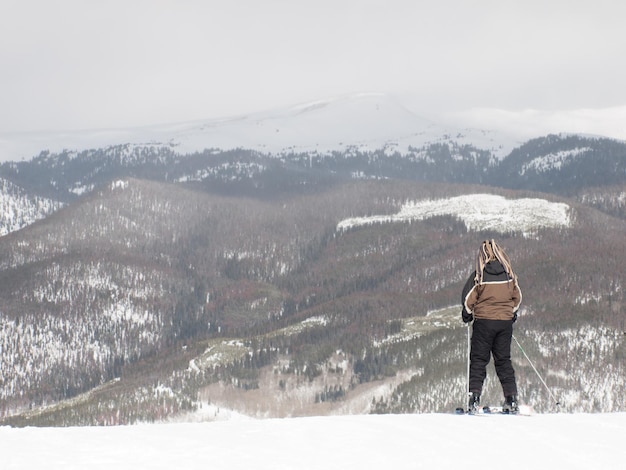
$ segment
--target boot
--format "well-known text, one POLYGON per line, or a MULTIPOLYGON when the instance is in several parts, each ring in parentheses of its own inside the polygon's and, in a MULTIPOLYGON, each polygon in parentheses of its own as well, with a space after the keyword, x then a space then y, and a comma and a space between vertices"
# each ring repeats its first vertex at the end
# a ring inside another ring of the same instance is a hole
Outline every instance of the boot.
POLYGON ((515 414, 519 412, 519 408, 517 395, 507 395, 505 398, 505 402, 503 406, 503 412, 507 414, 515 414))
POLYGON ((472 392, 469 397, 468 409, 468 413, 473 414, 478 413, 479 409, 480 399, 480 394, 475 392, 472 392))

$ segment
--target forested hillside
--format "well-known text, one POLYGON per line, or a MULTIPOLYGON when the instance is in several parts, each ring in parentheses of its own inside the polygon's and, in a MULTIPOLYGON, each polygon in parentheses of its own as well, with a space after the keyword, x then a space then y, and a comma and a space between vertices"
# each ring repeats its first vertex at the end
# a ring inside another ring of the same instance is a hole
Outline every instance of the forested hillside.
POLYGON ((62 204, 54 200, 49 199, 29 193, 25 190, 6 180, 0 178, 0 236, 16 231, 46 217, 60 208, 62 204))
MULTIPOLYGON (((271 196, 230 195, 226 184, 204 180, 181 184, 130 178, 109 181, 42 221, 0 239, 1 408, 5 424, 117 424, 156 420, 195 410, 207 403, 261 417, 338 413, 447 411, 463 400, 466 334, 458 313, 460 290, 473 265, 474 253, 482 239, 495 236, 507 248, 521 280, 525 303, 515 332, 567 410, 596 411, 623 410, 625 353, 623 281, 626 277, 623 246, 624 220, 571 199, 534 192, 400 179, 345 181, 334 176, 297 180, 306 190, 280 190, 271 196), (384 216, 380 222, 340 229, 340 223, 350 218, 396 215, 409 202, 450 198, 479 193, 500 195, 511 201, 540 199, 569 206, 566 225, 506 230, 468 227, 457 213, 395 222, 384 216)), ((555 404, 519 353, 516 357, 522 400, 540 410, 550 410, 555 404)), ((499 402, 497 383, 490 381, 487 396, 499 402)), ((254 190, 254 178, 245 184, 254 190)))
MULTIPOLYGON (((274 153, 242 149, 227 150, 209 149, 182 154, 168 144, 120 144, 104 148, 54 153, 45 150, 29 161, 7 162, 0 164, 0 177, 7 179, 30 194, 68 203, 93 190, 116 180, 130 177, 197 187, 214 194, 265 199, 316 192, 337 184, 358 179, 391 179, 424 183, 438 183, 478 184, 518 190, 531 190, 571 197, 585 193, 590 187, 600 191, 606 187, 623 189, 626 182, 626 143, 610 139, 585 137, 574 135, 551 135, 531 140, 516 148, 503 158, 490 150, 464 141, 464 135, 444 135, 440 139, 402 150, 390 143, 376 150, 345 144, 341 150, 301 152, 290 150, 274 153)), ((619 207, 624 208, 623 195, 619 207)))

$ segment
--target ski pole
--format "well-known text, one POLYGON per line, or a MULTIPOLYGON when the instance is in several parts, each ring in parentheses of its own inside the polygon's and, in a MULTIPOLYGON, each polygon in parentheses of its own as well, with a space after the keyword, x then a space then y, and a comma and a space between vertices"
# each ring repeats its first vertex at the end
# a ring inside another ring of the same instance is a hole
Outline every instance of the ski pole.
POLYGON ((470 351, 471 347, 470 334, 470 323, 466 324, 467 330, 467 360, 466 383, 464 396, 465 404, 467 404, 462 407, 458 407, 454 410, 456 414, 464 414, 469 412, 469 402, 468 398, 470 394, 469 389, 470 367, 470 351))
POLYGON ((539 378, 543 384, 551 398, 554 400, 556 406, 559 407, 560 403, 556 398, 547 385, 545 381, 540 374, 519 342, 514 335, 512 337, 527 360, 536 374, 539 378))
POLYGON ((470 325, 471 323, 467 323, 467 357, 466 380, 466 396, 465 400, 468 401, 468 397, 471 395, 470 388, 470 354, 471 348, 470 325))

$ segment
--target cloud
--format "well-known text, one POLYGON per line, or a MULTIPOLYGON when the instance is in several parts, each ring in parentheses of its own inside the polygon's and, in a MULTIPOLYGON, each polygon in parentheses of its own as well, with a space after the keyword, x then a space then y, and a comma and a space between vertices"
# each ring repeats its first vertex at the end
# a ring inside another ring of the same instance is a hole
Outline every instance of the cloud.
POLYGON ((4 68, 0 83, 0 132, 121 127, 231 116, 366 90, 392 93, 411 101, 421 114, 470 109, 601 109, 626 104, 626 66, 621 59, 626 43, 621 20, 626 16, 626 3, 603 0, 585 2, 528 0, 524 2, 407 0, 322 0, 307 2, 240 0, 235 2, 191 0, 110 0, 106 2, 85 2, 81 0, 4 0, 0 6, 0 61, 4 68))
POLYGON ((463 111, 447 113, 443 117, 447 122, 484 129, 497 130, 507 134, 516 135, 526 138, 531 138, 551 133, 574 133, 595 135, 609 137, 626 141, 626 128, 624 124, 626 120, 626 106, 618 106, 602 109, 547 110, 527 109, 518 111, 510 110, 483 108, 475 108, 463 111))

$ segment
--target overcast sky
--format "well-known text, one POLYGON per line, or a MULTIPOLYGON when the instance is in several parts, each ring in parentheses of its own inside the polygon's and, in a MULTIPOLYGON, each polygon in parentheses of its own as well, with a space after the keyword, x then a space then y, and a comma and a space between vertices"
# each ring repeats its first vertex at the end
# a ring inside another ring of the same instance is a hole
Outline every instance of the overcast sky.
POLYGON ((124 127, 232 116, 358 92, 385 92, 397 97, 418 114, 457 116, 495 125, 506 122, 521 126, 562 126, 564 131, 600 133, 626 139, 626 34, 624 29, 626 2, 621 0, 59 0, 0 0, 0 132, 124 127))

